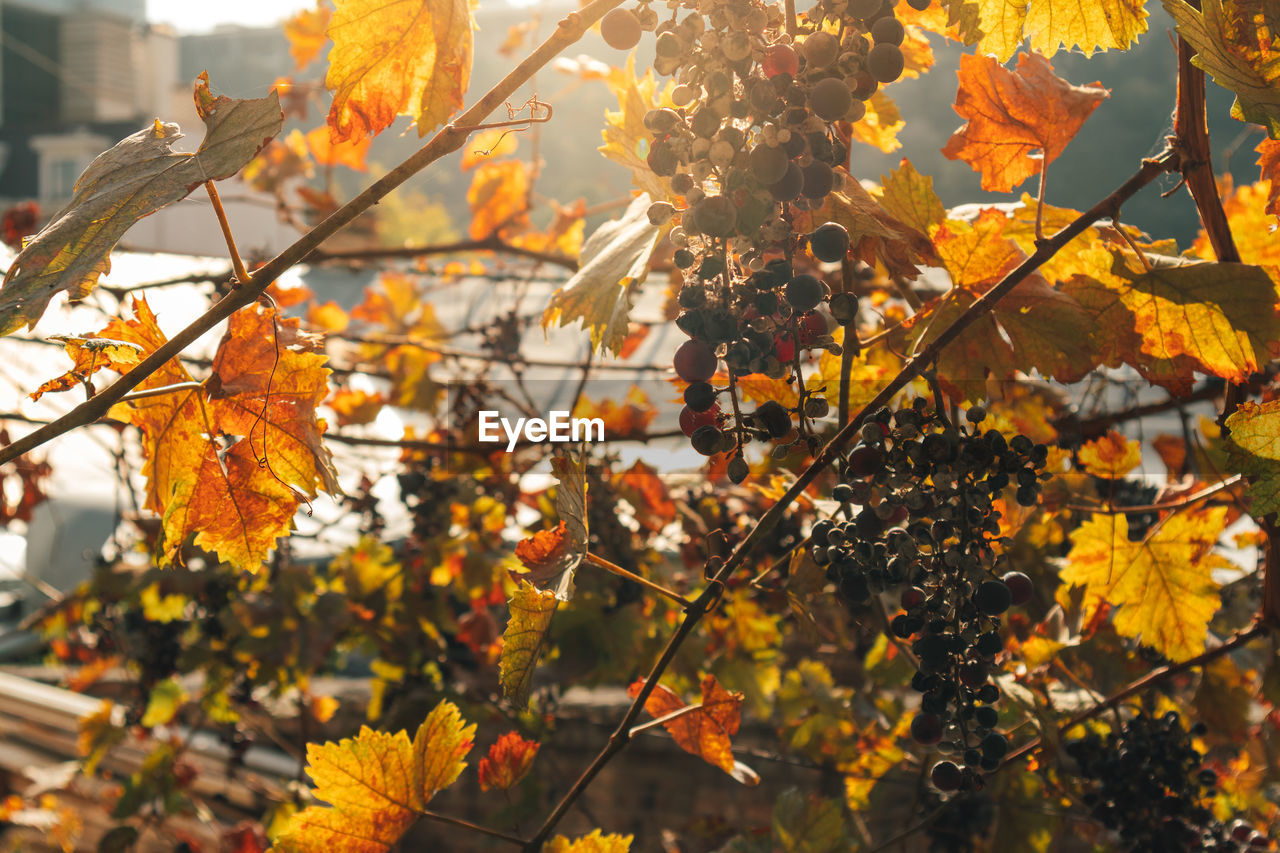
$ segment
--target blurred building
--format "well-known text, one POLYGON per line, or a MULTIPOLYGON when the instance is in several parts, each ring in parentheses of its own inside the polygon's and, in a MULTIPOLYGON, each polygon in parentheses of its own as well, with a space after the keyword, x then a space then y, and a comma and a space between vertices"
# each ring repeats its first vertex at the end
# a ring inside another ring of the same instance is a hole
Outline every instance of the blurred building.
MULTIPOLYGON (((180 69, 180 40, 169 26, 148 24, 145 0, 0 0, 0 209, 23 200, 37 200, 47 217, 69 202, 76 179, 98 154, 159 118, 180 123, 187 135, 176 148, 192 152, 202 139, 201 125, 192 105, 191 84, 200 68, 185 76, 180 69)), ((204 194, 193 194, 190 199, 140 221, 121 243, 137 249, 223 255, 226 250, 204 194)), ((278 251, 295 235, 279 225, 271 202, 238 185, 229 193, 228 214, 252 239, 244 250, 278 251)), ((252 93, 230 90, 215 79, 214 90, 240 96, 263 96, 266 87, 252 93)))

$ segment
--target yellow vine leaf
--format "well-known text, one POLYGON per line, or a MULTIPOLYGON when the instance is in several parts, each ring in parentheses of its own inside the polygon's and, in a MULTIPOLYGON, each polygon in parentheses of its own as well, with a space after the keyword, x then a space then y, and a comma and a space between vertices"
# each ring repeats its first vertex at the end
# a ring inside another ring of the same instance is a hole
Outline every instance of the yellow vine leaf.
POLYGON ((1086 613, 1092 613, 1104 601, 1115 607, 1114 626, 1120 635, 1139 639, 1173 661, 1187 660, 1203 651, 1209 621, 1220 605, 1218 585, 1211 576, 1212 570, 1232 565, 1212 550, 1225 525, 1227 508, 1216 507, 1179 513, 1164 520, 1141 541, 1130 541, 1126 515, 1094 514, 1069 536, 1073 545, 1061 576, 1064 591, 1071 586, 1084 588, 1086 613))
POLYGON ((887 154, 903 147, 896 135, 905 125, 897 106, 882 90, 878 90, 865 102, 866 113, 863 118, 851 125, 853 139, 872 146, 887 154))
POLYGON ((472 216, 469 232, 472 238, 479 240, 495 236, 527 225, 529 174, 527 165, 521 160, 505 160, 497 162, 484 162, 476 168, 466 197, 472 216))
POLYGON ((68 355, 73 359, 74 366, 65 373, 45 382, 29 395, 34 402, 46 393, 66 391, 89 380, 98 370, 109 367, 123 372, 140 362, 140 349, 136 344, 99 337, 71 336, 54 335, 49 339, 62 342, 68 355))
POLYGON ((627 168, 631 172, 634 185, 653 200, 676 200, 666 180, 657 176, 648 166, 646 158, 652 135, 644 126, 643 117, 650 109, 674 106, 670 99, 673 82, 660 86, 652 70, 647 70, 643 77, 637 77, 633 53, 622 69, 612 68, 605 80, 605 84, 618 99, 619 110, 605 112, 604 144, 597 149, 607 158, 627 168))
POLYGON ((1248 401, 1242 402, 1236 411, 1224 422, 1229 431, 1227 446, 1230 462, 1234 470, 1248 476, 1248 491, 1252 501, 1250 510, 1253 517, 1261 518, 1270 513, 1280 511, 1280 401, 1272 400, 1259 405, 1248 401))
POLYGON ((1176 22, 1176 30, 1197 52, 1192 62, 1213 77, 1213 81, 1237 95, 1230 114, 1236 119, 1263 125, 1272 139, 1280 139, 1280 33, 1277 29, 1273 0, 1203 0, 1199 10, 1183 0, 1164 0, 1164 6, 1176 22))
POLYGON ((887 213, 928 237, 935 227, 946 219, 946 211, 934 189, 932 177, 920 174, 908 159, 903 159, 898 167, 890 175, 881 177, 881 189, 878 200, 887 213))
POLYGON ((401 113, 413 115, 420 136, 426 135, 460 107, 469 80, 472 58, 472 12, 469 0, 447 0, 437 3, 407 2, 403 0, 337 0, 326 34, 333 40, 325 84, 334 94, 328 120, 333 141, 357 141, 387 129, 401 113))
POLYGON ((555 836, 543 846, 542 853, 629 853, 633 836, 612 834, 604 835, 601 830, 595 829, 588 835, 572 840, 564 836, 555 836))
POLYGON ((1078 453, 1080 465, 1091 475, 1105 479, 1121 479, 1141 463, 1140 444, 1113 430, 1101 437, 1087 442, 1078 453))
POLYGON ((411 741, 405 731, 389 734, 362 727, 356 738, 307 746, 307 772, 315 784, 315 797, 331 806, 311 806, 293 815, 273 849, 281 852, 326 850, 330 853, 384 853, 394 847, 437 793, 454 782, 466 766, 464 759, 473 745, 475 725, 466 725, 455 705, 444 700, 426 718, 411 741))
POLYGON ((958 25, 967 43, 977 42, 980 52, 994 54, 1001 63, 1007 61, 1027 38, 1032 49, 1049 57, 1063 47, 1069 50, 1078 46, 1087 57, 1098 50, 1127 49, 1148 27, 1145 0, 943 0, 943 5, 950 11, 950 23, 958 25))
POLYGON ((522 580, 508 602, 510 618, 503 634, 503 645, 499 663, 500 682, 505 696, 517 707, 526 708, 532 685, 532 677, 539 658, 547 643, 551 620, 560 602, 554 593, 540 590, 527 581, 522 580))

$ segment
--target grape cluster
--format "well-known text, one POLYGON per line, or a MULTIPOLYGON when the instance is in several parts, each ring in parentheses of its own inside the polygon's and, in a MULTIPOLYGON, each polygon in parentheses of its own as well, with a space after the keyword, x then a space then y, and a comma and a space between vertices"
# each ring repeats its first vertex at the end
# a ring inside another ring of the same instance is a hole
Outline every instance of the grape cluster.
MULTIPOLYGON (((632 49, 646 30, 656 33, 654 70, 675 78, 670 107, 652 109, 643 118, 650 137, 646 163, 681 203, 678 225, 669 232, 676 266, 684 271, 678 326, 691 338, 676 355, 676 371, 688 383, 706 384, 722 358, 731 373, 729 395, 737 402, 732 377, 755 373, 798 382, 800 351, 820 348, 837 349, 829 333, 828 310, 838 322, 849 322, 857 306, 846 293, 842 306, 830 305, 831 289, 817 276, 792 268, 796 252, 804 247, 818 263, 836 263, 846 258, 851 244, 845 227, 826 221, 806 235, 795 230, 796 212, 817 210, 842 182, 849 140, 838 131, 837 122, 858 122, 879 86, 898 79, 904 71, 904 25, 894 17, 892 0, 823 0, 788 26, 780 4, 751 0, 667 0, 669 15, 663 21, 649 0, 632 9, 615 9, 601 20, 604 40, 617 49, 632 49)), ((736 449, 737 462, 728 473, 737 482, 747 474, 740 452, 749 428, 776 441, 790 433, 794 416, 804 437, 805 423, 823 404, 802 389, 798 405, 754 413, 751 424, 736 404, 731 414, 719 411, 715 388, 699 387, 682 419, 696 449, 707 455, 736 449)), ((665 224, 678 214, 676 205, 662 199, 648 209, 651 223, 665 224)), ((911 0, 916 9, 928 7, 928 0, 911 0)))
POLYGON ((980 428, 986 411, 976 406, 967 412, 967 426, 955 426, 921 398, 895 412, 883 407, 862 426, 861 438, 842 466, 842 480, 831 496, 843 505, 847 521, 822 520, 811 531, 811 556, 853 608, 859 608, 873 595, 900 588, 902 611, 889 624, 894 636, 910 643, 920 666, 911 686, 922 695, 920 709, 911 726, 913 738, 950 756, 933 767, 932 780, 941 791, 972 790, 980 785, 980 772, 998 768, 1010 744, 997 730, 999 690, 991 678, 993 657, 1003 649, 999 618, 1009 607, 1026 603, 1034 592, 1030 579, 1010 569, 1002 547, 996 499, 1009 490, 1021 506, 1036 504, 1048 449, 1020 435, 1008 441, 1000 431, 980 428))
POLYGON ((1266 837, 1241 820, 1226 825, 1215 817, 1207 802, 1217 785, 1217 773, 1203 766, 1203 756, 1194 746, 1191 736, 1204 734, 1204 723, 1196 723, 1188 730, 1175 710, 1156 718, 1143 708, 1106 736, 1093 733, 1064 742, 1063 750, 1079 764, 1079 774, 1088 784, 1083 799, 1095 818, 1119 835, 1125 849, 1135 851, 1216 851, 1220 853, 1272 849, 1266 837))

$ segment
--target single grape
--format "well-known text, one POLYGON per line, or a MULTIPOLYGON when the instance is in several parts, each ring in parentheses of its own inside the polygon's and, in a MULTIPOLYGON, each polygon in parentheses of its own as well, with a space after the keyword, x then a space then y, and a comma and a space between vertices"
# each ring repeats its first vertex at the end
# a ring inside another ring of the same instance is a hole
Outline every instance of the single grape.
POLYGON ((748 166, 760 184, 767 186, 776 183, 786 175, 789 164, 789 160, 784 149, 777 146, 770 146, 762 143, 755 146, 748 156, 748 166))
POLYGON ((720 412, 718 405, 713 406, 699 413, 688 406, 683 407, 679 416, 679 425, 683 433, 690 438, 701 426, 716 426, 720 412))
POLYGON ((913 9, 917 11, 924 11, 928 9, 931 4, 931 0, 907 0, 908 5, 913 9))
POLYGON ((957 791, 963 786, 964 775, 960 768, 953 762, 944 760, 934 764, 930 774, 931 780, 935 787, 946 793, 957 791))
POLYGON ((849 237, 847 229, 838 223, 827 222, 813 231, 808 237, 810 251, 817 260, 826 263, 832 263, 840 261, 846 257, 849 247, 849 237))
POLYGON ((800 50, 805 59, 809 69, 820 69, 828 67, 838 58, 840 51, 840 42, 836 36, 826 31, 819 31, 810 35, 801 43, 800 50))
POLYGON ((851 325, 856 319, 858 308, 857 298, 854 294, 841 292, 833 295, 830 301, 830 309, 833 316, 842 326, 851 325))
POLYGON ((730 237, 734 232, 737 218, 737 209, 728 197, 721 195, 708 197, 697 203, 692 210, 698 231, 708 236, 720 238, 730 237))
POLYGON ((1010 590, 1011 606, 1021 606, 1030 601, 1034 593, 1034 586, 1030 578, 1022 572, 1007 572, 1001 579, 1010 590))
POLYGON ((892 83, 900 78, 905 66, 905 62, 902 51, 897 45, 886 43, 881 43, 872 48, 867 57, 867 69, 874 78, 881 83, 892 83))
POLYGON ((844 118, 853 100, 850 90, 841 77, 830 77, 819 81, 811 87, 808 96, 808 105, 810 110, 821 119, 828 122, 844 118))
POLYGON ((728 463, 726 473, 732 483, 737 484, 742 483, 747 477, 749 473, 749 465, 741 455, 732 458, 728 463))
POLYGON ((985 737, 981 743, 981 750, 984 757, 997 760, 1001 759, 1007 754, 1009 744, 1007 738, 1003 735, 996 732, 992 732, 985 737))
POLYGON ((876 21, 872 26, 870 33, 876 44, 884 44, 901 45, 905 36, 905 28, 899 20, 893 17, 885 17, 876 21))
POLYGON ((695 412, 705 412, 716 404, 717 393, 714 387, 706 382, 693 382, 686 388, 683 397, 687 406, 695 412))
POLYGON ((792 278, 785 288, 785 298, 796 312, 806 312, 812 310, 823 300, 824 290, 822 282, 813 276, 806 274, 801 274, 792 278))
POLYGON ((795 51, 790 45, 782 44, 775 44, 766 49, 761 66, 767 78, 773 78, 783 74, 794 77, 799 69, 799 57, 795 51))
POLYGON ((691 340, 685 342, 677 349, 674 359, 674 365, 677 375, 686 382, 706 382, 714 375, 717 365, 717 359, 715 353, 707 344, 700 341, 691 340))
POLYGON ((848 7, 849 14, 857 18, 868 19, 880 12, 884 5, 884 0, 850 0, 848 7))
POLYGON ((974 720, 979 726, 989 729, 994 728, 998 723, 999 714, 995 708, 990 706, 982 706, 975 710, 974 720))
POLYGON ((639 41, 643 30, 640 20, 632 10, 621 8, 615 8, 605 15, 600 22, 600 28, 602 37, 609 46, 617 50, 631 50, 639 41))
POLYGON ((929 713, 918 713, 913 719, 910 727, 911 735, 916 742, 927 746, 936 744, 941 741, 944 732, 943 719, 937 715, 929 713))
POLYGON ((782 438, 791 431, 792 425, 790 412, 778 402, 770 400, 764 403, 755 411, 754 416, 759 424, 774 438, 782 438))
POLYGON ((710 456, 718 452, 722 437, 721 431, 715 426, 706 425, 700 427, 694 431, 690 439, 693 449, 701 455, 710 456))
POLYGON ((974 603, 983 613, 993 616, 1002 614, 1009 608, 1012 598, 1010 588, 1002 582, 997 580, 983 581, 974 594, 974 603))
POLYGON ((803 180, 802 193, 807 199, 822 200, 830 193, 834 185, 835 173, 829 165, 818 160, 814 160, 809 165, 802 168, 803 180))

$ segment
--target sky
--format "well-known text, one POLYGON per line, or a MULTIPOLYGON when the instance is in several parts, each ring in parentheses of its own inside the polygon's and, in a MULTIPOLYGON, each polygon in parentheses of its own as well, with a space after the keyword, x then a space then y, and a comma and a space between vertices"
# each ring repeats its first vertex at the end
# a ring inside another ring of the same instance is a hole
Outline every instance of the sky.
POLYGON ((314 8, 315 0, 218 0, 212 3, 194 3, 189 0, 147 0, 148 16, 151 21, 169 23, 181 31, 207 31, 220 24, 241 24, 247 26, 264 26, 273 24, 304 8, 314 8))

